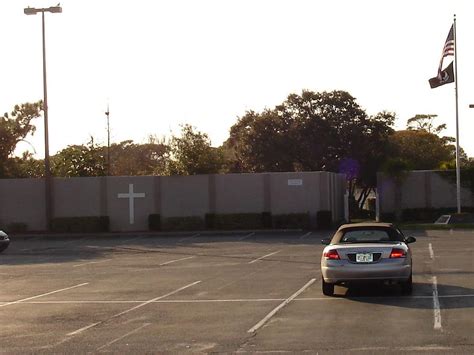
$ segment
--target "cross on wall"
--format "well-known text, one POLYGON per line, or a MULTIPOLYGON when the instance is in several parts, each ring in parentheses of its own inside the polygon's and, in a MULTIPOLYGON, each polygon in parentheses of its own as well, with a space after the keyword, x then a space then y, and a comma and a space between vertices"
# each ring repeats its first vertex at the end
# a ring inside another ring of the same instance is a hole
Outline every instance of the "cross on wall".
POLYGON ((145 193, 135 193, 134 190, 134 186, 133 184, 129 184, 129 192, 127 193, 120 193, 116 196, 119 198, 127 198, 129 201, 129 222, 130 224, 134 224, 134 199, 137 198, 145 198, 145 193))

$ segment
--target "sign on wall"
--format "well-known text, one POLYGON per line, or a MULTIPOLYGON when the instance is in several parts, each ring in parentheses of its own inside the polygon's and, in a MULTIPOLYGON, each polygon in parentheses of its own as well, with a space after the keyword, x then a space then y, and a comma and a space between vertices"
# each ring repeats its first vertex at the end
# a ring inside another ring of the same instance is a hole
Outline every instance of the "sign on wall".
POLYGON ((288 186, 302 186, 303 184, 303 180, 301 179, 288 179, 288 186))

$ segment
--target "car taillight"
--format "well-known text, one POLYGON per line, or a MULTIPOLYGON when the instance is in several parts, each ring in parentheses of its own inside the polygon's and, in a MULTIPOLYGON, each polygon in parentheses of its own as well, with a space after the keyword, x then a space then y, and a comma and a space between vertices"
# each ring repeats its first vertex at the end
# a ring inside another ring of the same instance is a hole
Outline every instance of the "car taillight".
POLYGON ((331 250, 329 250, 322 255, 327 259, 332 260, 340 260, 339 254, 338 254, 337 250, 333 249, 331 250))
POLYGON ((402 249, 394 248, 393 248, 390 255, 390 258, 405 258, 406 256, 406 251, 402 249))

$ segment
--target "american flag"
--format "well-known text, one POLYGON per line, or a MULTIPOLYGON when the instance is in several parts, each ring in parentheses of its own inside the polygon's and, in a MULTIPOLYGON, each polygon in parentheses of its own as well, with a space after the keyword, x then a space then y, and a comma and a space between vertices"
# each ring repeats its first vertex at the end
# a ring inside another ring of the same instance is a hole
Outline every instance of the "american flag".
POLYGON ((443 51, 443 57, 454 55, 454 41, 453 28, 453 24, 451 27, 444 46, 443 51))
POLYGON ((444 45, 440 62, 438 72, 440 77, 442 71, 443 61, 444 58, 448 56, 454 56, 455 50, 455 46, 453 29, 453 25, 452 25, 449 32, 444 45))

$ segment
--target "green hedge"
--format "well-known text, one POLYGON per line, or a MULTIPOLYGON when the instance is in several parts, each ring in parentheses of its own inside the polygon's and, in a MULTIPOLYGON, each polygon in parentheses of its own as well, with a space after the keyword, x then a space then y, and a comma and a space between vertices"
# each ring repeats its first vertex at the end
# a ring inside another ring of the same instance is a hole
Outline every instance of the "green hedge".
MULTIPOLYGON (((436 219, 442 215, 453 214, 457 212, 456 208, 414 208, 410 209, 403 209, 401 217, 402 221, 407 222, 422 222, 433 223, 436 219)), ((474 212, 474 207, 462 207, 462 212, 474 212)))
POLYGON ((310 218, 309 213, 292 213, 290 214, 282 214, 273 216, 273 227, 279 229, 309 229, 310 225, 310 218))
POLYGON ((148 217, 148 222, 149 230, 153 231, 157 231, 161 230, 161 218, 160 214, 150 214, 148 217))
POLYGON ((383 222, 395 222, 396 218, 395 213, 381 213, 380 217, 380 221, 383 222))
POLYGON ((269 213, 236 213, 234 214, 206 214, 205 219, 207 228, 212 229, 259 229, 264 228, 266 223, 268 226, 269 213))
POLYGON ((6 225, 5 232, 10 233, 19 233, 26 232, 28 228, 26 223, 16 222, 6 225))
POLYGON ((204 220, 200 217, 196 216, 191 216, 189 217, 169 217, 164 219, 160 224, 162 230, 171 231, 176 231, 197 230, 201 230, 205 228, 204 220))
POLYGON ((332 224, 332 213, 331 211, 327 211, 323 210, 317 212, 317 227, 320 229, 327 229, 331 228, 332 224))
POLYGON ((269 212, 263 212, 262 215, 262 223, 264 228, 268 229, 272 228, 272 214, 269 212))
MULTIPOLYGON (((456 208, 411 208, 402 210, 401 215, 401 220, 397 222, 412 222, 433 223, 442 215, 450 214, 454 214, 457 212, 456 208)), ((396 215, 394 211, 390 213, 381 213, 381 221, 386 222, 396 222, 396 215)), ((462 212, 467 212, 474 213, 474 207, 462 207, 462 212)))
POLYGON ((108 216, 102 216, 98 217, 94 216, 88 216, 84 217, 67 217, 53 218, 51 225, 51 230, 54 232, 80 233, 99 232, 105 232, 109 231, 109 224, 110 224, 108 216))

